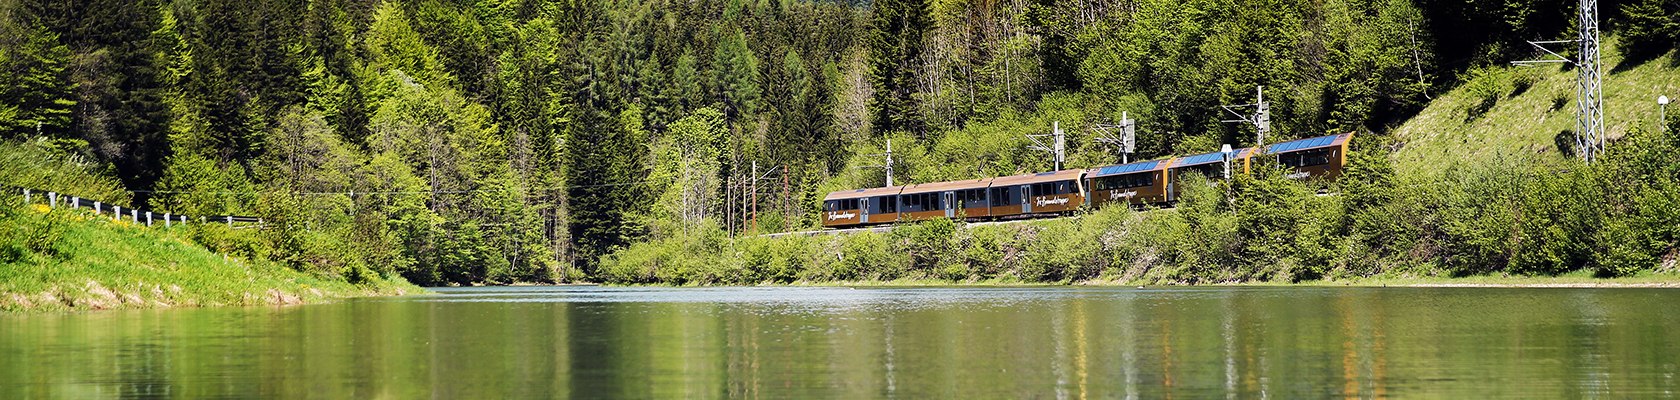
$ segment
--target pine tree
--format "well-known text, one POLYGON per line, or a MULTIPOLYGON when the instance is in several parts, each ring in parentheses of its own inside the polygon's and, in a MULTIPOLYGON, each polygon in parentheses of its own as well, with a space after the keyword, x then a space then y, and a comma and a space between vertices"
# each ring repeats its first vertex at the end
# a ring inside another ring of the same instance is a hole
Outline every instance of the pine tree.
POLYGON ((928 4, 923 0, 885 0, 872 3, 869 30, 867 34, 868 60, 871 84, 874 88, 872 123, 876 132, 908 131, 921 135, 923 127, 913 96, 916 90, 915 66, 921 58, 924 33, 929 29, 928 4))
POLYGON ((720 36, 713 63, 714 79, 718 86, 718 95, 723 101, 725 114, 732 120, 754 117, 759 111, 761 92, 759 81, 759 60, 748 46, 744 32, 739 28, 720 26, 716 28, 720 36))
MULTIPOLYGON (((73 87, 66 72, 70 54, 69 48, 59 42, 57 34, 39 27, 20 10, 0 10, 0 138, 21 138, 41 135, 60 140, 74 139, 71 130, 71 112, 76 104, 71 92, 73 87)), ((0 8, 16 8, 17 2, 0 3, 0 8)))
POLYGON ((1636 0, 1622 5, 1620 10, 1624 18, 1620 27, 1628 43, 1627 50, 1636 55, 1642 56, 1659 54, 1680 47, 1680 0, 1636 0))

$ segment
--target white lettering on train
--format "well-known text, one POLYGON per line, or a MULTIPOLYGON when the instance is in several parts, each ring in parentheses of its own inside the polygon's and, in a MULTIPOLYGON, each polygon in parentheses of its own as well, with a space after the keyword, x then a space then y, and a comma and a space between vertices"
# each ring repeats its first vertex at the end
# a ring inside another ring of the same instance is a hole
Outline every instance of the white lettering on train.
POLYGON ((1038 199, 1035 203, 1036 206, 1041 207, 1048 205, 1060 205, 1065 204, 1069 202, 1069 198, 1063 197, 1056 198, 1042 198, 1038 199))
POLYGON ((1114 191, 1110 192, 1110 200, 1115 200, 1134 198, 1139 194, 1134 190, 1130 190, 1126 191, 1114 191))
POLYGON ((1307 171, 1302 171, 1298 172, 1291 173, 1286 175, 1286 178, 1291 179, 1303 179, 1308 177, 1312 174, 1307 171))
POLYGON ((834 220, 847 219, 851 219, 857 217, 857 214, 852 212, 831 212, 828 216, 828 220, 832 221, 834 220))

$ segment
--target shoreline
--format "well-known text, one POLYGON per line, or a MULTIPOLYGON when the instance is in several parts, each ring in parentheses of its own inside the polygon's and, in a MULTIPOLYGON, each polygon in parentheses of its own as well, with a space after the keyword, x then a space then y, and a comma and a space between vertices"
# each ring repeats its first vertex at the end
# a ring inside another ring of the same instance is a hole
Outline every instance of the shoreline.
MULTIPOLYGON (((742 287, 892 287, 899 288, 966 287, 981 288, 996 287, 1204 287, 1398 287, 1421 288, 1680 288, 1680 273, 1651 273, 1627 277, 1599 278, 1583 274, 1568 274, 1557 276, 1478 276, 1456 277, 1371 277, 1325 280, 1315 280, 1289 283, 1271 282, 1232 282, 1200 284, 1166 283, 1099 279, 1076 282, 1029 282, 999 279, 972 281, 954 281, 934 279, 855 280, 837 281, 798 281, 786 283, 762 283, 746 285, 666 284, 661 283, 633 284, 592 283, 583 285, 606 287, 652 287, 675 288, 742 287)), ((535 284, 517 284, 507 286, 578 286, 579 284, 539 285, 535 284)))

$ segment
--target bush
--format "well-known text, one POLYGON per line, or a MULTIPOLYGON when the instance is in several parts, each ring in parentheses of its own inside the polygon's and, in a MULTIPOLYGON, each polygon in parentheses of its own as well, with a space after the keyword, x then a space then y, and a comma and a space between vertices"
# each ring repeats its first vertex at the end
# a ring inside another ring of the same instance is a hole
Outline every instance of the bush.
POLYGON ((934 275, 936 270, 952 253, 953 238, 958 226, 953 220, 940 218, 897 227, 888 234, 894 246, 893 252, 908 256, 910 261, 908 272, 918 277, 926 277, 934 275))
POLYGON ((23 261, 35 256, 46 257, 56 257, 61 253, 58 247, 64 233, 62 212, 46 213, 24 206, 20 197, 10 196, 0 196, 0 263, 6 263, 23 261))
POLYGON ((970 227, 964 230, 963 243, 959 252, 959 262, 968 274, 967 279, 983 280, 997 277, 1018 259, 1018 252, 1011 239, 1017 238, 1016 227, 989 225, 988 226, 970 227))

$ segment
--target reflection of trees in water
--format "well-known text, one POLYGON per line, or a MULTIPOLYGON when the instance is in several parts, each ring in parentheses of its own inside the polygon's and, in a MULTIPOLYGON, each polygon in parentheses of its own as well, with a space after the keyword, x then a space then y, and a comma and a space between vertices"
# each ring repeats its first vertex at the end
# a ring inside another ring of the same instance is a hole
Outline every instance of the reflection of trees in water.
POLYGON ((1545 289, 1339 289, 1292 288, 1073 289, 981 289, 947 296, 933 289, 887 289, 860 295, 826 291, 804 296, 856 296, 841 306, 766 301, 542 302, 540 297, 487 297, 481 302, 443 302, 432 296, 282 308, 234 308, 50 315, 0 315, 0 398, 75 397, 98 394, 132 397, 267 397, 402 398, 428 397, 513 398, 585 396, 664 398, 941 398, 1018 397, 1113 398, 1299 397, 1334 393, 1361 398, 1627 394, 1637 398, 1673 387, 1676 339, 1670 337, 1680 320, 1663 314, 1680 294, 1645 290, 1545 289))

